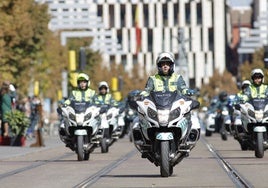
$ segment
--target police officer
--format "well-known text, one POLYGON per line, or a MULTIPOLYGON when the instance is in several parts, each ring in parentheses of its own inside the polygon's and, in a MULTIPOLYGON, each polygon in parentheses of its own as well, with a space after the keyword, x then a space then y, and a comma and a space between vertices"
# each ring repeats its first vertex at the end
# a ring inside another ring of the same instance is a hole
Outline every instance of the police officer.
POLYGON ((162 52, 164 53, 160 53, 156 61, 158 72, 158 73, 154 75, 149 77, 146 84, 145 89, 141 94, 145 96, 150 94, 149 93, 152 91, 172 91, 170 92, 177 91, 184 95, 193 95, 194 91, 190 89, 186 86, 185 82, 182 76, 175 73, 174 72, 174 66, 175 60, 173 54, 172 54, 168 52, 162 52))
POLYGON ((79 73, 77 77, 77 85, 78 87, 72 91, 70 96, 69 97, 64 103, 64 104, 69 105, 71 102, 71 100, 91 102, 93 101, 93 97, 95 96, 95 91, 89 88, 90 84, 89 76, 88 75, 84 73, 79 73))
POLYGON ((99 92, 94 98, 94 103, 98 105, 109 105, 116 106, 118 105, 117 101, 115 101, 111 94, 109 92, 109 87, 107 82, 106 81, 103 81, 99 82, 99 87, 98 85, 99 92))
MULTIPOLYGON (((93 102, 93 99, 95 95, 95 91, 89 88, 90 84, 89 76, 87 74, 83 73, 79 73, 77 77, 77 88, 71 91, 71 93, 68 99, 64 101, 64 104, 62 105, 70 105, 72 100, 78 101, 93 102)), ((60 125, 59 130, 59 134, 62 141, 66 143, 66 137, 65 126, 63 122, 60 125)), ((59 114, 61 114, 61 111, 59 107, 58 110, 59 114)))
POLYGON ((245 99, 246 101, 251 99, 254 98, 263 98, 267 97, 268 93, 268 86, 265 84, 263 84, 264 80, 264 74, 262 70, 258 68, 257 69, 253 69, 251 73, 251 80, 252 84, 245 90, 245 95, 246 95, 245 99))
POLYGON ((236 99, 244 101, 243 100, 246 98, 248 97, 245 95, 245 93, 247 89, 251 84, 252 83, 248 80, 245 80, 242 82, 241 89, 236 95, 236 99))

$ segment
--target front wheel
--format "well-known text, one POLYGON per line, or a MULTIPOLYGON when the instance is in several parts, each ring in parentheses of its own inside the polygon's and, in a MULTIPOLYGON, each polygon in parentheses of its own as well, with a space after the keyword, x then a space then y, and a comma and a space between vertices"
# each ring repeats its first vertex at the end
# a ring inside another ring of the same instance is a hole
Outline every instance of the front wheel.
POLYGON ((84 151, 83 146, 84 144, 83 135, 78 135, 77 138, 77 153, 78 161, 80 161, 84 160, 84 151))
POLYGON ((262 132, 258 132, 256 136, 256 141, 255 152, 255 156, 258 158, 263 158, 264 154, 263 138, 263 134, 262 132))
POLYGON ((170 174, 169 156, 169 142, 167 141, 162 141, 161 144, 161 157, 160 172, 162 177, 168 177, 170 174))
POLYGON ((101 139, 101 152, 103 153, 107 153, 109 149, 109 144, 107 142, 107 137, 106 139, 105 137, 101 139))

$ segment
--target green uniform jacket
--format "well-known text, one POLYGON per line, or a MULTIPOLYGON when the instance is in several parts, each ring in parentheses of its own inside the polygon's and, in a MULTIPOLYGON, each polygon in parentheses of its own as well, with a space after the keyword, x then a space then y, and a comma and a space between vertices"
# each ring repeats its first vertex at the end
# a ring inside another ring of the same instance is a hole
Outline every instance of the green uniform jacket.
POLYGON ((259 86, 254 86, 253 84, 251 85, 246 89, 245 94, 246 95, 245 99, 246 101, 251 99, 254 98, 266 98, 268 94, 268 86, 264 84, 262 84, 259 86))
POLYGON ((186 94, 188 89, 186 86, 185 82, 182 77, 182 76, 175 73, 174 73, 170 76, 162 76, 158 74, 149 77, 146 84, 145 89, 141 94, 146 96, 147 95, 152 91, 169 91, 173 92, 174 91, 178 91, 178 93, 185 94, 186 94))
POLYGON ((110 93, 105 94, 107 95, 103 95, 99 94, 94 97, 94 103, 98 105, 102 105, 106 104, 109 105, 116 106, 118 105, 117 101, 115 101, 110 93))
POLYGON ((91 89, 88 88, 87 90, 78 90, 80 89, 74 90, 72 91, 70 96, 64 103, 68 105, 71 103, 71 100, 81 101, 82 103, 82 101, 89 102, 93 102, 93 99, 95 95, 95 91, 91 89))

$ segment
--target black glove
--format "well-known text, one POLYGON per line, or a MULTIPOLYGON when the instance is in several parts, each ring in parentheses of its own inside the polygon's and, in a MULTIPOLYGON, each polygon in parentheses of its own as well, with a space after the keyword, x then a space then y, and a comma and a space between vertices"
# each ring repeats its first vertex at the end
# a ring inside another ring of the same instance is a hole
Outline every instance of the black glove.
POLYGON ((135 98, 136 101, 140 101, 144 100, 144 96, 142 95, 139 95, 135 96, 135 98))
POLYGON ((186 95, 191 96, 195 95, 196 93, 196 91, 192 89, 188 89, 186 93, 186 95))

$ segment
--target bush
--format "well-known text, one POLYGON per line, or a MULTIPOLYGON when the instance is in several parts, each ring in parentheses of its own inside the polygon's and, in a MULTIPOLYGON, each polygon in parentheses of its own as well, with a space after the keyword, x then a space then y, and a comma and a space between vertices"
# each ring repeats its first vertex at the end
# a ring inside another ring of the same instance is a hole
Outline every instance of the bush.
POLYGON ((25 136, 26 134, 27 128, 29 127, 30 121, 28 117, 26 117, 24 113, 18 110, 13 110, 6 114, 5 117, 9 123, 9 125, 11 132, 11 136, 25 136))

